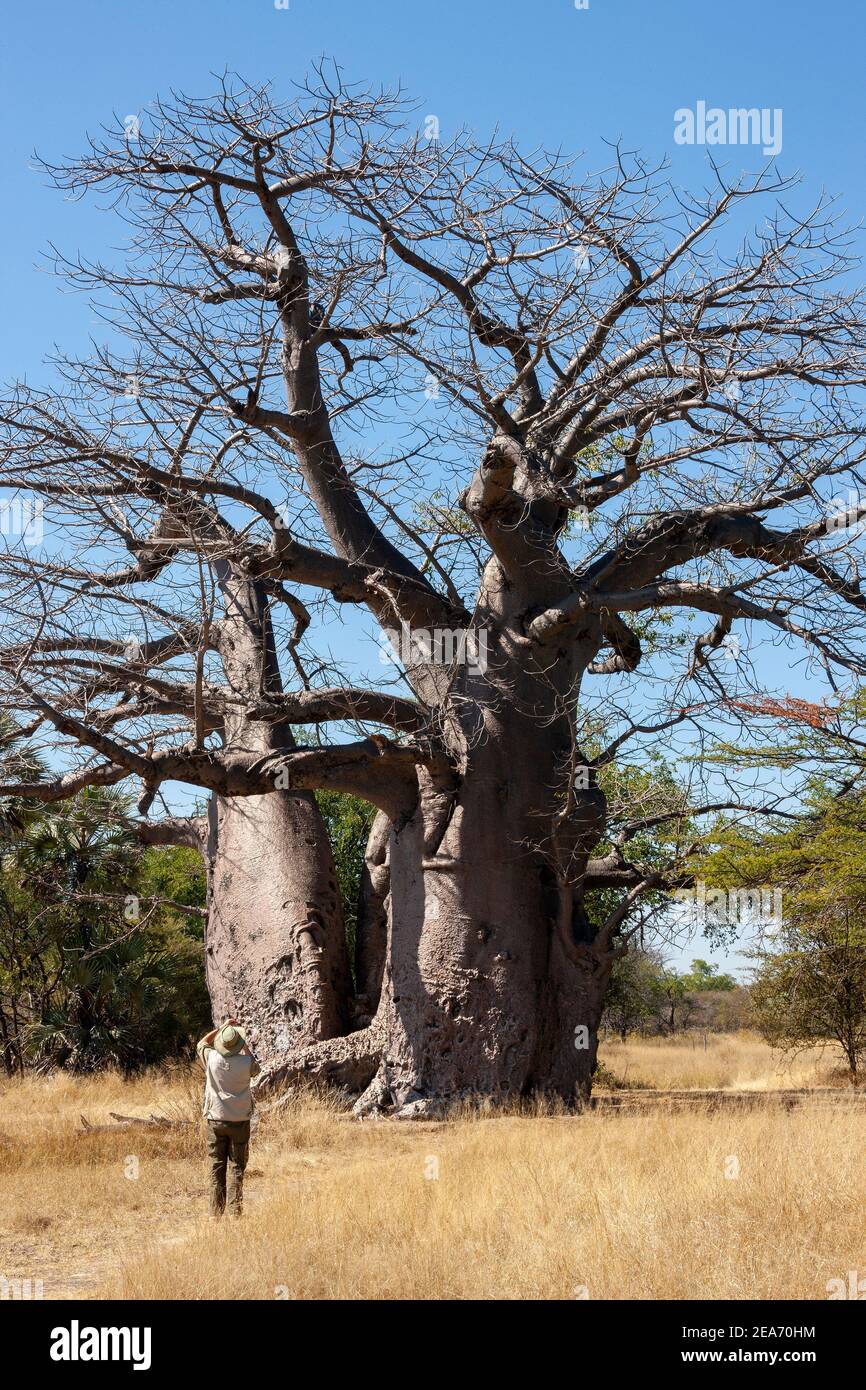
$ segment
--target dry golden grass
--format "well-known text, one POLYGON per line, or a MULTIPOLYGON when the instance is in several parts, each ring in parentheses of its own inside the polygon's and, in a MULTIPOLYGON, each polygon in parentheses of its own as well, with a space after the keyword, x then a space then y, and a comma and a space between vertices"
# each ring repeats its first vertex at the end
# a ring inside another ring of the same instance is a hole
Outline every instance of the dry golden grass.
POLYGON ((673 1037, 630 1037, 624 1042, 611 1037, 600 1046, 600 1061, 625 1086, 646 1086, 663 1089, 704 1089, 769 1090, 789 1088, 839 1086, 846 1082, 846 1074, 833 1050, 818 1046, 789 1057, 773 1049, 757 1035, 745 1032, 736 1034, 684 1034, 673 1037))
POLYGON ((315 1174, 285 1175, 242 1222, 199 1227, 185 1243, 126 1262, 113 1292, 123 1297, 209 1298, 227 1295, 222 1272, 231 1270, 230 1294, 237 1298, 370 1298, 379 1299, 574 1298, 585 1288, 591 1298, 821 1298, 829 1279, 865 1265, 866 1247, 862 1219, 866 1188, 862 1157, 866 1128, 862 1115, 840 1110, 830 1131, 807 1112, 773 1112, 726 1121, 700 1114, 671 1117, 484 1120, 422 1130, 394 1147, 389 1127, 362 1157, 315 1174), (725 1177, 735 1157, 740 1176, 725 1177))
POLYGON ((192 1078, 187 1069, 162 1079, 153 1075, 130 1083, 111 1073, 91 1078, 73 1078, 59 1074, 48 1079, 26 1078, 0 1087, 0 1275, 43 1280, 46 1297, 68 1297, 91 1289, 98 1278, 114 1269, 122 1251, 172 1229, 188 1216, 191 1199, 198 1200, 204 1190, 197 1125, 161 1133, 144 1130, 81 1134, 80 1115, 95 1124, 108 1123, 110 1109, 144 1116, 154 1109, 192 1112, 192 1078), (138 1159, 139 1179, 126 1178, 130 1155, 138 1159))
MULTIPOLYGON (((683 1114, 463 1117, 438 1124, 355 1123, 328 1098, 309 1093, 260 1122, 249 1169, 244 1221, 209 1222, 202 1136, 198 1124, 164 1133, 137 1129, 77 1136, 80 1113, 97 1124, 112 1110, 144 1115, 153 1110, 191 1116, 198 1110, 199 1077, 178 1071, 167 1077, 28 1080, 5 1085, 0 1100, 0 1275, 44 1280, 45 1297, 200 1298, 575 1298, 586 1288, 590 1298, 825 1298, 827 1281, 865 1267, 866 1111, 841 1095, 831 1112, 806 1105, 788 1113, 775 1105, 741 1114, 695 1111, 683 1114), (137 1180, 123 1174, 130 1154, 140 1160, 137 1180)), ((634 1080, 704 1086, 712 1082, 706 1059, 689 1067, 690 1042, 633 1043, 634 1080)), ((710 1041, 713 1076, 760 1086, 759 1053, 753 1039, 710 1041)), ((607 1065, 618 1070, 626 1049, 607 1048, 607 1065)))

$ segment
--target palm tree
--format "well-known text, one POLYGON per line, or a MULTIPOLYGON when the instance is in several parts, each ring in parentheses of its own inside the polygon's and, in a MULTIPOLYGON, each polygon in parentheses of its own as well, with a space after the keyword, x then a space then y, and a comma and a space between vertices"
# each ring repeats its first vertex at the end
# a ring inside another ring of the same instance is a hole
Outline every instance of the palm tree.
MULTIPOLYGON (((26 732, 6 711, 0 711, 0 779, 5 783, 40 781, 47 771, 44 759, 26 743, 26 732)), ((23 830, 29 817, 44 813, 40 803, 16 797, 0 798, 0 845, 7 843, 23 830)))
MULTIPOLYGON (((28 926, 17 889, 17 875, 13 874, 9 885, 5 881, 0 888, 0 1059, 8 1074, 23 1068, 21 1003, 24 980, 32 977, 34 961, 33 935, 28 926)), ((4 782, 39 781, 47 773, 44 761, 27 743, 27 733, 7 712, 0 712, 0 779, 4 782)), ((28 824, 43 813, 42 804, 17 797, 0 798, 0 872, 6 867, 10 850, 18 842, 28 824)))
POLYGON ((75 1070, 91 1070, 99 1066, 112 1065, 125 1069, 147 1059, 147 1034, 160 1035, 175 1003, 175 976, 181 963, 179 948, 163 941, 154 942, 144 934, 117 936, 116 932, 102 923, 93 930, 89 954, 70 961, 65 970, 66 991, 27 1032, 27 1051, 39 1067, 63 1065, 75 1070))
MULTIPOLYGON (((28 1047, 78 1070, 88 1070, 105 1058, 107 1041, 105 1001, 110 992, 112 937, 117 935, 118 909, 106 906, 105 899, 131 891, 138 862, 137 846, 127 824, 129 801, 118 789, 88 787, 69 800, 48 808, 26 824, 14 850, 15 864, 39 899, 53 906, 63 1003, 55 1005, 36 1027, 28 1030, 28 1047)), ((114 1054, 117 1039, 112 1038, 108 1051, 114 1054)))

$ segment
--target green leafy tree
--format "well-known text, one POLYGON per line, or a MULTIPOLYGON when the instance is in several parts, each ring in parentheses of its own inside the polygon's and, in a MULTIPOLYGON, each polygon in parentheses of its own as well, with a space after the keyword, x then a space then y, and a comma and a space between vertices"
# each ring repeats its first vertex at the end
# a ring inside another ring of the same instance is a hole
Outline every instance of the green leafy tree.
MULTIPOLYGON (((765 929, 753 956, 757 967, 750 993, 755 1022, 768 1040, 782 1048, 795 1048, 831 1041, 841 1049, 852 1076, 857 1074, 866 1044, 866 780, 866 746, 858 731, 866 713, 863 690, 834 708, 792 700, 755 702, 754 715, 772 719, 784 730, 774 746, 761 744, 748 755, 753 766, 804 767, 808 773, 799 818, 780 829, 725 825, 719 829, 715 850, 704 863, 707 880, 722 885, 771 885, 781 894, 781 911, 765 929)), ((732 750, 722 750, 723 761, 733 756, 732 750)))
POLYGON ((208 1016, 202 957, 202 925, 205 888, 200 858, 177 849, 143 851, 127 825, 127 800, 112 789, 87 788, 75 798, 27 816, 9 831, 0 871, 0 1035, 7 1072, 17 1069, 28 1059, 39 1065, 57 1064, 81 1071, 112 1063, 127 1068, 175 1054, 189 1044, 190 1035, 208 1016))
POLYGON ((841 1049, 852 1077, 856 1077, 866 1050, 866 930, 859 912, 855 914, 848 903, 842 903, 820 916, 809 916, 786 925, 778 941, 758 954, 758 968, 751 992, 756 1021, 767 1040, 784 1049, 795 1049, 819 1042, 831 1042, 841 1049))
POLYGON ((654 952, 633 950, 618 959, 613 969, 603 1019, 603 1026, 617 1033, 624 1042, 629 1033, 643 1031, 657 1022, 660 1002, 663 998, 665 969, 664 964, 654 952))
POLYGON ((350 961, 355 961, 355 950, 359 899, 366 846, 376 810, 371 804, 349 794, 326 791, 317 793, 317 800, 329 835, 343 907, 343 911, 350 961))
POLYGON ((737 987, 737 983, 732 975, 721 973, 706 960, 698 958, 693 960, 691 970, 684 974, 683 979, 687 990, 697 992, 720 991, 734 991, 737 987))

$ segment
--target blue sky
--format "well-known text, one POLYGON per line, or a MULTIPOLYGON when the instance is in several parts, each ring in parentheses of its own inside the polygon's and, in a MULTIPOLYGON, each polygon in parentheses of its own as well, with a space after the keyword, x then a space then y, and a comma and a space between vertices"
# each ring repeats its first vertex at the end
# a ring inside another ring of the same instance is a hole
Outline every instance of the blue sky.
MULTIPOLYGON (((572 0, 431 0, 412 5, 394 0, 290 0, 290 9, 277 11, 272 0, 74 0, 44 0, 36 6, 13 1, 4 7, 0 135, 6 215, 0 224, 0 268, 7 332, 0 350, 0 378, 33 373, 52 337, 69 347, 87 331, 87 311, 75 296, 58 297, 56 285, 34 267, 37 252, 50 238, 67 248, 104 243, 113 230, 93 205, 65 205, 30 167, 33 149, 50 158, 79 152, 84 132, 146 107, 156 94, 174 86, 189 92, 210 92, 209 74, 231 68, 248 78, 290 84, 322 52, 339 60, 350 78, 403 84, 440 123, 444 135, 465 123, 483 132, 497 124, 529 146, 538 141, 584 151, 596 167, 607 158, 603 141, 619 139, 655 159, 668 153, 677 179, 700 186, 706 171, 704 149, 673 144, 674 111, 703 99, 709 105, 783 109, 782 170, 802 171, 810 188, 836 191, 855 220, 864 216, 862 66, 866 21, 861 8, 834 0, 817 5, 801 0, 732 0, 715 7, 674 0, 589 0, 589 10, 577 10, 572 0)), ((762 164, 760 151, 737 146, 724 152, 732 169, 762 164)))
MULTIPOLYGON (((698 190, 710 177, 704 148, 674 143, 675 111, 704 101, 708 107, 779 108, 782 113, 781 172, 804 174, 802 199, 825 189, 837 194, 854 223, 866 215, 862 65, 866 24, 861 9, 833 0, 817 5, 800 0, 732 0, 718 7, 677 0, 591 0, 584 11, 568 0, 432 0, 413 5, 390 0, 291 0, 286 10, 267 0, 141 0, 137 3, 43 0, 38 6, 10 3, 5 7, 0 98, 5 106, 0 132, 5 214, 0 223, 0 274, 6 331, 0 342, 0 378, 45 379, 40 359, 53 343, 81 352, 94 325, 84 298, 64 292, 37 261, 50 240, 67 252, 103 253, 118 238, 118 227, 93 202, 69 203, 48 188, 31 160, 34 149, 50 160, 80 152, 87 131, 145 111, 150 100, 172 88, 205 95, 214 87, 210 75, 228 68, 253 81, 269 79, 287 92, 321 53, 337 59, 349 79, 402 85, 439 122, 443 139, 463 124, 487 134, 496 126, 528 147, 540 143, 586 154, 589 168, 608 163, 612 141, 643 152, 651 163, 669 155, 674 180, 698 190)), ((730 173, 761 167, 765 159, 758 148, 735 146, 714 151, 730 173)))

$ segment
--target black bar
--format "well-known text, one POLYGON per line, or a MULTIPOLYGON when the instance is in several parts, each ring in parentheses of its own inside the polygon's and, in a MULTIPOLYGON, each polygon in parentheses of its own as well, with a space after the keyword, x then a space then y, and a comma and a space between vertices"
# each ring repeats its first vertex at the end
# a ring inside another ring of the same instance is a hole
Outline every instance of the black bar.
POLYGON ((535 1359, 538 1376, 555 1359, 570 1379, 620 1380, 623 1374, 672 1373, 701 1378, 709 1367, 729 1376, 756 1371, 772 1379, 791 1370, 818 1372, 822 1378, 857 1362, 863 1339, 863 1315, 841 1304, 864 1300, 857 1296, 818 1302, 791 1301, 571 1302, 403 1304, 396 1310, 393 1303, 242 1301, 228 1313, 223 1302, 4 1302, 0 1307, 0 1323, 7 1352, 26 1348, 27 1373, 64 1381, 70 1376, 132 1375, 137 1382, 146 1376, 243 1377, 247 1383, 297 1378, 306 1352, 317 1346, 330 1380, 341 1361, 356 1374, 369 1359, 415 1381, 459 1370, 461 1381, 473 1366, 488 1379, 499 1362, 511 1379, 518 1371, 515 1357, 535 1359), (92 1347, 111 1358, 116 1340, 100 1329, 118 1329, 116 1349, 128 1359, 86 1360, 92 1347), (445 1337, 452 1325, 460 1330, 460 1350, 445 1337), (526 1342, 529 1331, 553 1339, 526 1342), (79 1359, 53 1359, 61 1352, 79 1359), (324 1332, 325 1342, 310 1340, 324 1332))

